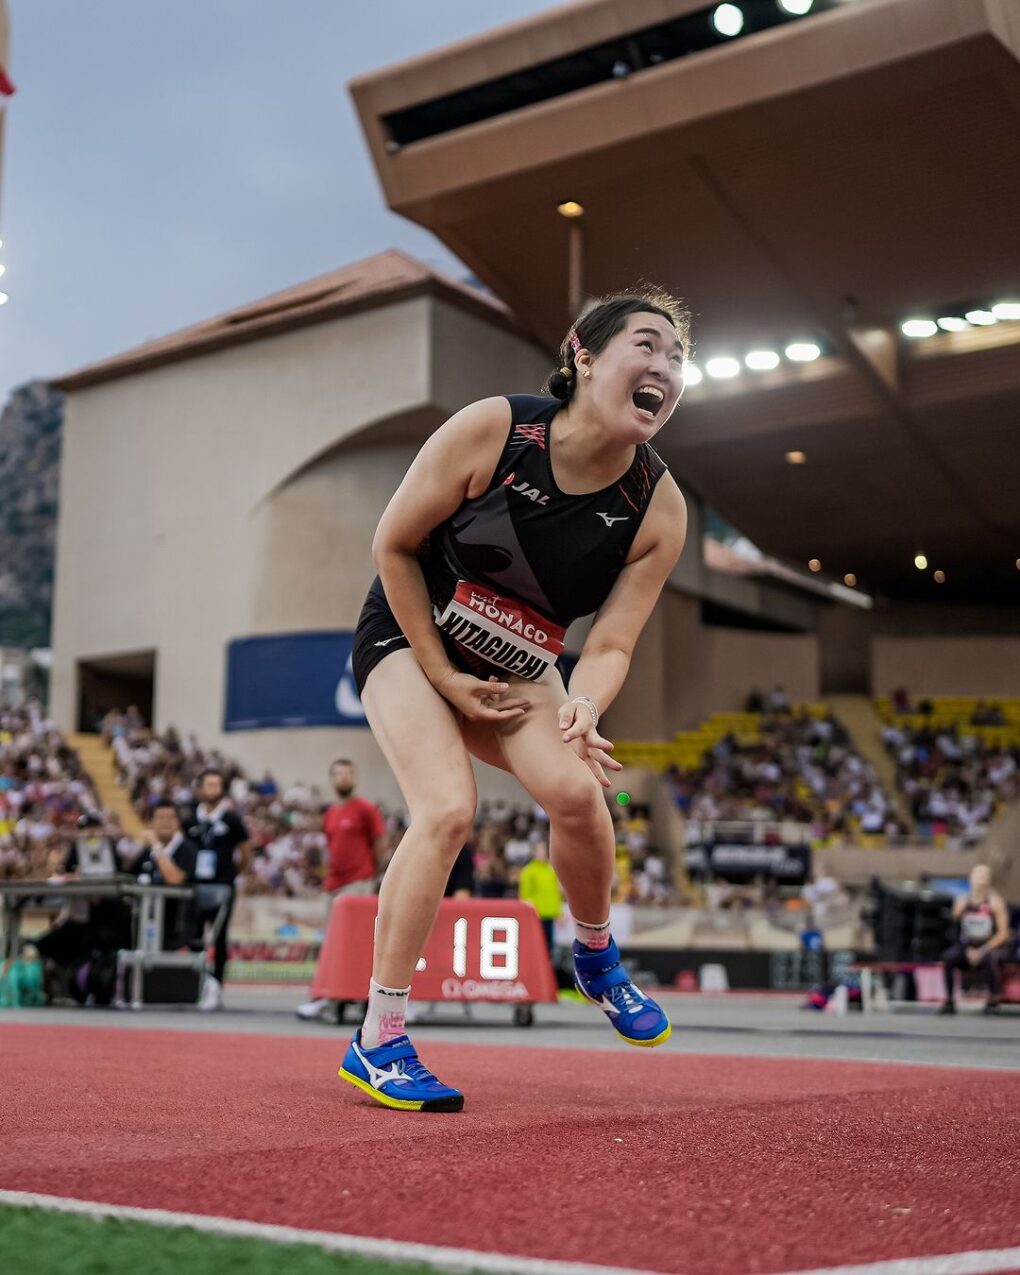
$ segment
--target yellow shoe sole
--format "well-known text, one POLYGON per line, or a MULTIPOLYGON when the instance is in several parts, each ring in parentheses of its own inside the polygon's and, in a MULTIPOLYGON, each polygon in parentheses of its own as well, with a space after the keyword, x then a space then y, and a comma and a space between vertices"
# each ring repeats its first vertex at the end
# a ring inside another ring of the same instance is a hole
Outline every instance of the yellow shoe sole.
MULTIPOLYGON (((672 1025, 667 1021, 667 1025, 664 1031, 654 1038, 646 1040, 640 1040, 629 1038, 618 1032, 619 1038, 631 1045, 644 1048, 656 1047, 669 1039, 672 1033, 672 1025)), ((576 991, 581 998, 588 1003, 592 1004, 602 1012, 605 1012, 599 1003, 587 995, 575 984, 576 991)))
POLYGON ((464 1104, 463 1096, 458 1094, 456 1098, 438 1099, 431 1103, 424 1100, 407 1100, 394 1098, 375 1089, 370 1084, 341 1067, 338 1071, 338 1077, 360 1089, 382 1105, 390 1109, 416 1111, 460 1111, 464 1104))

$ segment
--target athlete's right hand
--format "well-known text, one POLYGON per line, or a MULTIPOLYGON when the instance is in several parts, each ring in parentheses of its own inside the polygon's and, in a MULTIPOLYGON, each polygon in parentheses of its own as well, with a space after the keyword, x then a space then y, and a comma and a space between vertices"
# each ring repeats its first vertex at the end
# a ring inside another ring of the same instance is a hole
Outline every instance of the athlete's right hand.
POLYGON ((516 719, 524 715, 529 703, 527 699, 519 697, 509 697, 509 684, 492 679, 484 681, 464 672, 452 670, 436 683, 436 689, 468 720, 500 723, 516 719))

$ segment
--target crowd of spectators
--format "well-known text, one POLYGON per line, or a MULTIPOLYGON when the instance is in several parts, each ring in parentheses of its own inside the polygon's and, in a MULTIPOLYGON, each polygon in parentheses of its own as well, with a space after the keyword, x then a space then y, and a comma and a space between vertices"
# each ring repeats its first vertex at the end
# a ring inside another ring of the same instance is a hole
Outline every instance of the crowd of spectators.
POLYGON ((6 879, 47 875, 59 868, 76 833, 79 816, 98 810, 98 802, 89 777, 83 770, 78 756, 35 701, 27 701, 23 706, 0 710, 0 877, 6 879))
POLYGON ((754 703, 762 703, 759 737, 750 742, 728 733, 704 757, 701 765, 694 769, 671 768, 666 777, 678 808, 689 821, 792 822, 810 826, 812 838, 819 844, 854 841, 859 835, 882 835, 894 842, 908 833, 870 763, 857 752, 848 733, 832 712, 819 718, 806 711, 792 711, 780 686, 766 698, 753 692, 754 703))
MULTIPOLYGON (((147 824, 157 804, 168 799, 182 809, 195 807, 200 772, 210 767, 221 770, 232 805, 247 826, 253 850, 250 865, 237 883, 242 894, 305 897, 321 892, 328 868, 323 816, 333 796, 327 785, 299 782, 283 787, 269 771, 254 780, 232 759, 171 728, 159 734, 147 727, 139 710, 107 713, 100 730, 113 752, 119 777, 138 816, 147 824)), ((0 877, 46 876, 61 870, 83 814, 100 812, 122 862, 133 862, 144 847, 122 831, 115 816, 101 811, 93 786, 75 751, 35 703, 0 713, 0 877)), ((501 800, 481 803, 470 843, 465 848, 461 877, 480 898, 516 897, 522 868, 548 854, 548 819, 539 806, 524 808, 501 800)), ((617 845, 615 898, 647 902, 668 902, 673 892, 666 857, 649 844, 650 823, 646 807, 613 808, 617 845)), ((383 809, 387 829, 383 863, 389 860, 406 827, 402 812, 383 809)))
MULTIPOLYGON (((222 771, 231 800, 249 830, 253 852, 251 866, 238 883, 242 893, 302 896, 321 891, 327 867, 323 815, 332 795, 316 784, 296 783, 282 789, 269 771, 256 781, 248 777, 238 764, 217 751, 202 748, 192 734, 183 738, 172 728, 159 735, 147 728, 136 710, 110 714, 103 720, 102 733, 114 750, 120 777, 138 814, 145 819, 156 802, 168 798, 180 805, 192 805, 197 777, 206 766, 222 771)), ((536 845, 548 846, 548 820, 539 806, 525 809, 505 801, 482 801, 471 841, 465 851, 475 895, 492 898, 515 897, 522 868, 536 857, 536 845)), ((665 857, 648 844, 650 822, 645 807, 613 808, 617 832, 616 898, 653 902, 667 901, 671 890, 665 857)), ((406 828, 402 812, 383 810, 388 830, 384 861, 391 855, 406 828)))
MULTIPOLYGON (((948 844, 966 847, 978 844, 986 834, 988 826, 1003 803, 1020 795, 1020 748, 991 746, 965 728, 949 725, 915 728, 893 720, 883 731, 884 745, 896 764, 897 784, 908 802, 920 836, 926 839, 946 839, 948 844)), ((994 706, 982 706, 981 721, 970 720, 972 725, 995 725, 986 718, 994 706)))

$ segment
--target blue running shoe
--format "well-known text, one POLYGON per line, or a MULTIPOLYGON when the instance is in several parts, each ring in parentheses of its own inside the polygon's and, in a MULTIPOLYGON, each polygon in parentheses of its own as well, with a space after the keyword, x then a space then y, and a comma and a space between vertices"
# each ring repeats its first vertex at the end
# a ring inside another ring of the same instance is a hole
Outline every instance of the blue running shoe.
POLYGON ((630 1044, 643 1047, 653 1047, 666 1041, 671 1036, 671 1025, 662 1008, 638 989, 621 964, 620 951, 611 938, 608 947, 602 950, 593 950, 575 940, 573 947, 575 983, 582 996, 602 1009, 619 1035, 630 1044))
POLYGON ((339 1077, 358 1087, 384 1106, 402 1110, 455 1112, 463 1109, 464 1095, 458 1091, 442 1084, 419 1060, 415 1049, 407 1035, 401 1035, 375 1048, 362 1047, 360 1028, 348 1047, 338 1072, 339 1077))

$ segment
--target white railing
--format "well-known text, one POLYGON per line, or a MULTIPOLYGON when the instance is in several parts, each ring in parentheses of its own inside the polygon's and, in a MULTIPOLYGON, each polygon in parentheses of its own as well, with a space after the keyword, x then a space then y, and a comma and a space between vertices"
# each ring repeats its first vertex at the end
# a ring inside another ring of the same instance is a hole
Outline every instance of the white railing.
POLYGON ((812 825, 789 821, 725 820, 685 821, 685 845, 692 846, 719 843, 756 845, 779 844, 790 846, 809 844, 812 838, 812 825))

